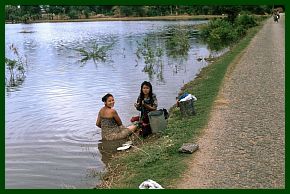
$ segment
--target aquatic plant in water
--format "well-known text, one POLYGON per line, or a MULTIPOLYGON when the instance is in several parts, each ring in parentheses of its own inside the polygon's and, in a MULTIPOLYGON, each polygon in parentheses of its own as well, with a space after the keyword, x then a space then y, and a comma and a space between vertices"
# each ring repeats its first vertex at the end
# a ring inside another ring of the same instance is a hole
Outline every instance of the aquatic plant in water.
POLYGON ((111 50, 111 49, 115 43, 116 42, 113 42, 108 45, 106 45, 102 46, 97 43, 95 43, 89 48, 81 48, 73 49, 79 52, 83 58, 79 61, 83 63, 89 60, 94 59, 92 60, 96 63, 98 61, 104 62, 107 61, 108 57, 108 51, 111 50))
POLYGON ((188 55, 188 52, 190 48, 189 37, 187 32, 183 30, 175 29, 172 34, 170 38, 166 40, 166 48, 168 56, 170 56, 174 58, 185 57, 188 55))
POLYGON ((139 60, 143 59, 145 64, 143 71, 148 74, 150 80, 154 79, 153 78, 153 75, 157 75, 156 76, 159 81, 164 81, 163 72, 163 66, 162 57, 164 54, 164 53, 163 49, 155 45, 151 45, 148 37, 145 37, 141 43, 137 41, 138 46, 137 47, 136 55, 139 60))
POLYGON ((15 57, 15 59, 11 59, 7 57, 5 57, 5 66, 8 71, 6 71, 5 76, 5 85, 8 90, 9 90, 16 87, 21 85, 24 82, 26 75, 25 75, 27 71, 27 62, 26 57, 21 56, 19 53, 17 48, 12 44, 9 46, 9 50, 12 52, 15 57))

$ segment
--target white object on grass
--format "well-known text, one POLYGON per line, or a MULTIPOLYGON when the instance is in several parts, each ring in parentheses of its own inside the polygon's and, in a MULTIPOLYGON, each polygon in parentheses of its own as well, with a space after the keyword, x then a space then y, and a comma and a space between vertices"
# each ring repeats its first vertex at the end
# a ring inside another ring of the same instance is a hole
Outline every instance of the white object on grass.
POLYGON ((180 100, 178 101, 181 102, 193 99, 195 102, 197 99, 197 98, 191 94, 188 94, 188 95, 180 100))
POLYGON ((150 179, 147 180, 143 182, 139 185, 139 189, 164 189, 161 185, 154 181, 150 179))
POLYGON ((123 145, 122 147, 118 147, 117 150, 120 151, 129 149, 131 146, 132 145, 123 145))

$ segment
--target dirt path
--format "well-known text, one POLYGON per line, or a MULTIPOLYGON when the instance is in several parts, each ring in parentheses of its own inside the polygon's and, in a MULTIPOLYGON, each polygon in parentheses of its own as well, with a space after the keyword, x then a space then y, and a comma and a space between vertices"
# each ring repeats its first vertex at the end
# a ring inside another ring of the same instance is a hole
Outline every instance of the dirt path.
POLYGON ((243 55, 237 63, 233 71, 229 73, 220 92, 219 97, 216 102, 208 126, 198 141, 200 149, 190 157, 188 170, 180 179, 175 188, 285 188, 285 28, 284 15, 282 15, 279 23, 274 23, 272 18, 268 20, 260 31, 253 39, 243 55))

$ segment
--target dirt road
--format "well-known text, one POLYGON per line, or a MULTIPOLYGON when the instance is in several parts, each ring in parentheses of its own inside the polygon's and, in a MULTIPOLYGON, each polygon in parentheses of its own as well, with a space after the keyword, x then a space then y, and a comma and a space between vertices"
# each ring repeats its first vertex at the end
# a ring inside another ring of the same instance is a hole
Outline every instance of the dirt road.
POLYGON ((212 112, 209 124, 198 141, 200 149, 190 157, 189 164, 189 168, 174 188, 285 188, 285 24, 284 15, 281 15, 281 19, 278 23, 274 23, 273 18, 269 19, 253 39, 243 55, 236 64, 233 70, 228 74, 212 112))

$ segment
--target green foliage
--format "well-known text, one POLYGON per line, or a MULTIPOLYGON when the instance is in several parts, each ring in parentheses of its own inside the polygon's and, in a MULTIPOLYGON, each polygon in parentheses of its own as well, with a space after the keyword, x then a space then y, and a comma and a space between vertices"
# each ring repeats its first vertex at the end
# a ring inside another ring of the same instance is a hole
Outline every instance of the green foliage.
POLYGON ((145 6, 120 6, 120 12, 121 16, 139 16, 141 17, 146 16, 146 11, 145 6))
POLYGON ((72 19, 78 19, 79 17, 78 11, 74 10, 71 10, 68 14, 69 18, 72 19))
POLYGON ((238 37, 236 30, 233 30, 233 25, 229 22, 225 20, 221 19, 218 19, 214 20, 210 20, 209 25, 204 27, 201 31, 201 38, 207 43, 208 43, 210 48, 214 50, 218 50, 227 46, 237 41, 238 37))
MULTIPOLYGON (((22 5, 18 6, 12 5, 5 5, 5 20, 12 22, 27 22, 30 20, 43 19, 47 19, 47 16, 42 16, 45 15, 62 15, 65 19, 68 15, 71 19, 78 19, 81 15, 87 18, 91 15, 102 14, 106 16, 111 16, 122 17, 126 16, 133 17, 137 16, 141 17, 146 16, 154 16, 177 15, 219 15, 226 14, 229 22, 233 23, 240 12, 245 12, 253 14, 262 14, 271 13, 272 5, 255 5, 251 6, 219 5, 186 5, 188 6, 180 5, 163 5, 155 6, 157 5, 131 6, 116 6, 108 5, 96 6, 92 5, 88 6, 45 5, 22 5), (29 20, 20 20, 24 15, 28 15, 29 20)), ((53 17, 49 17, 49 19, 54 19, 53 17)))
POLYGON ((242 10, 242 6, 225 6, 222 8, 223 14, 224 12, 227 16, 226 20, 233 24, 240 11, 242 10))
POLYGON ((13 45, 13 44, 9 46, 9 50, 12 52, 15 57, 15 59, 10 59, 6 57, 5 58, 5 66, 8 71, 8 72, 5 73, 5 85, 7 90, 20 86, 23 83, 26 76, 27 67, 27 63, 26 59, 21 56, 20 55, 17 48, 13 45))
POLYGON ((159 80, 162 81, 163 81, 163 66, 162 57, 164 53, 163 49, 162 48, 157 46, 150 42, 148 37, 146 37, 140 42, 137 41, 138 47, 137 45, 136 55, 139 60, 142 59, 144 60, 145 65, 143 69, 143 71, 147 73, 149 77, 150 81, 153 77, 153 75, 156 75, 159 80))
POLYGON ((244 37, 246 34, 247 33, 247 29, 240 25, 238 26, 237 26, 235 30, 237 34, 237 36, 242 37, 244 37))
POLYGON ((255 16, 245 14, 243 15, 242 15, 236 18, 235 24, 236 26, 240 26, 247 29, 258 25, 258 24, 255 18, 253 17, 255 16))
POLYGON ((107 60, 108 56, 108 51, 111 50, 111 49, 115 43, 113 41, 111 44, 103 46, 98 45, 100 44, 95 43, 90 47, 92 48, 83 48, 73 49, 77 51, 78 51, 83 58, 79 61, 83 63, 91 59, 96 63, 98 61, 104 62, 107 60))
POLYGON ((231 45, 239 40, 246 35, 248 29, 250 28, 258 25, 258 23, 255 17, 250 15, 242 15, 236 18, 234 23, 229 22, 228 20, 222 19, 211 20, 207 26, 205 26, 201 29, 201 33, 200 33, 202 40, 208 43, 210 49, 215 50, 219 50, 226 47, 231 46, 231 45))
POLYGON ((189 40, 189 36, 187 32, 183 30, 177 29, 175 29, 169 39, 166 40, 166 47, 168 55, 174 58, 179 57, 183 57, 188 55, 188 52, 190 48, 189 40))

